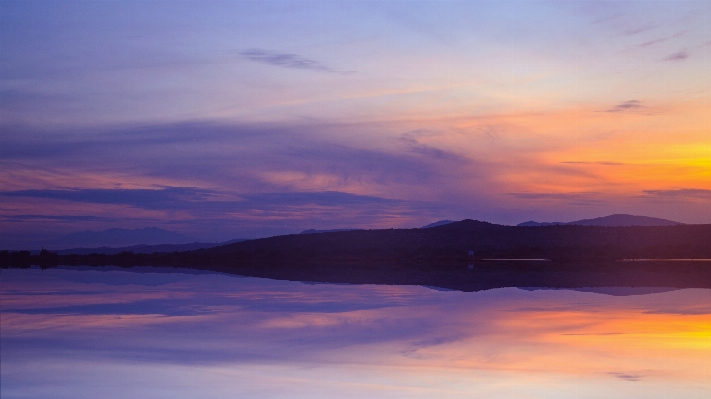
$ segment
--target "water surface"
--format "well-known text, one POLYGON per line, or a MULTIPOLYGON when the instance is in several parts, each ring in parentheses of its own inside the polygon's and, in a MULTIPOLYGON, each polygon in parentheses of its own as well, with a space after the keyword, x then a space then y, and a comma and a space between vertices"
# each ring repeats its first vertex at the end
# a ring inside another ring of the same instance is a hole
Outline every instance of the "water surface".
POLYGON ((1 398, 367 398, 709 398, 711 389, 711 290, 695 289, 673 290, 609 288, 605 289, 557 290, 508 288, 470 293, 412 286, 314 284, 165 269, 138 268, 130 269, 85 269, 3 270, 0 275, 1 315, 1 398))

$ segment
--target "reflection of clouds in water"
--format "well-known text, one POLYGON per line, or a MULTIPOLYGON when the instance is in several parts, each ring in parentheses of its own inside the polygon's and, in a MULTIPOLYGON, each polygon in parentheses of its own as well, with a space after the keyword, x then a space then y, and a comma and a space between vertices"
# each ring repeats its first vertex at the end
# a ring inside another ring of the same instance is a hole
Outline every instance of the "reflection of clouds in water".
MULTIPOLYGON (((47 270, 4 270, 2 276, 3 369, 19 370, 17 360, 47 364, 95 362, 110 370, 120 364, 161 365, 177 372, 201 376, 194 383, 204 384, 211 370, 244 379, 265 381, 261 389, 278 396, 268 388, 299 370, 303 391, 318 395, 348 381, 361 387, 352 392, 371 392, 396 383, 403 389, 413 386, 443 395, 442 381, 452 380, 464 387, 467 381, 505 379, 514 391, 529 384, 585 378, 595 382, 603 375, 644 384, 649 373, 663 374, 670 380, 702 381, 707 377, 709 314, 699 312, 699 304, 711 301, 710 290, 685 290, 641 296, 621 297, 563 290, 527 292, 513 288, 472 293, 435 291, 424 287, 398 286, 308 284, 252 278, 236 278, 220 274, 185 274, 47 270), (330 372, 334 381, 321 379, 330 372), (323 390, 307 388, 311 382, 323 390), (152 285, 139 284, 147 277, 152 285)), ((229 380, 221 380, 221 389, 230 386, 229 380)), ((47 371, 61 377, 65 370, 47 371)))

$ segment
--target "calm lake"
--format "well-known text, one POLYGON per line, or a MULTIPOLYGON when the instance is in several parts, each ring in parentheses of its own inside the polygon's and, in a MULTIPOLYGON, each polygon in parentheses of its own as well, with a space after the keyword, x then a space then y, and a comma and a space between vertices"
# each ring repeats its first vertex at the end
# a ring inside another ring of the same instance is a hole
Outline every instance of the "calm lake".
POLYGON ((553 290, 508 288, 477 292, 446 291, 416 286, 313 284, 168 269, 59 268, 55 269, 8 269, 0 271, 1 398, 530 398, 711 398, 711 289, 603 289, 553 290))

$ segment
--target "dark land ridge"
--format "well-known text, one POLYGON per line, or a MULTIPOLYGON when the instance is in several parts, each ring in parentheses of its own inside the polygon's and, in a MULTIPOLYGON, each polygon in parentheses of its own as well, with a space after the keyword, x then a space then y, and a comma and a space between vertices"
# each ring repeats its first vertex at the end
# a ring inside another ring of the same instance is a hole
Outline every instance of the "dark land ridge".
POLYGON ((607 216, 590 219, 585 219, 569 222, 541 222, 529 221, 518 224, 517 226, 538 226, 561 225, 601 226, 615 227, 618 226, 664 226, 681 225, 682 223, 665 219, 643 216, 638 216, 626 214, 615 214, 607 216))
POLYGON ((569 225, 537 226, 506 226, 471 220, 466 220, 428 228, 411 229, 361 230, 289 235, 244 241, 211 248, 169 253, 138 254, 127 251, 116 254, 61 255, 47 251, 34 256, 27 252, 0 251, 0 267, 76 265, 97 266, 160 266, 209 270, 249 276, 316 282, 391 284, 416 284, 467 291, 503 287, 557 287, 561 288, 617 286, 646 287, 711 288, 711 261, 703 261, 711 259, 711 225, 685 225, 612 227, 569 225))

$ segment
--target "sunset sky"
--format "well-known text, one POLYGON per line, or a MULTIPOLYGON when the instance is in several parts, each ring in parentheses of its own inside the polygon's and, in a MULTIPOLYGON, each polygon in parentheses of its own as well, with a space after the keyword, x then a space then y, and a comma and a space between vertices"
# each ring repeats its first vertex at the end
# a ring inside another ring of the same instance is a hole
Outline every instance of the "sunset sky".
POLYGON ((211 241, 295 233, 305 229, 418 227, 440 219, 475 219, 510 225, 529 220, 566 221, 623 213, 660 217, 687 223, 711 223, 711 1, 536 2, 532 1, 244 2, 17 2, 2 0, 0 10, 0 240, 26 240, 90 229, 160 227, 211 241))

